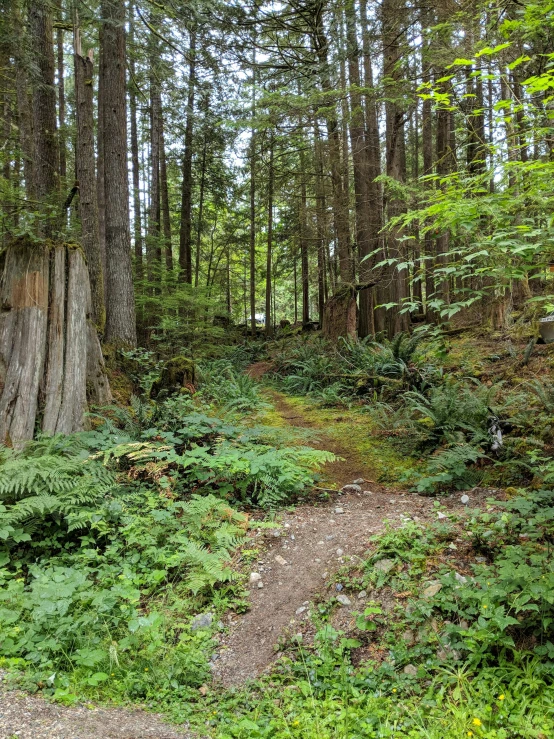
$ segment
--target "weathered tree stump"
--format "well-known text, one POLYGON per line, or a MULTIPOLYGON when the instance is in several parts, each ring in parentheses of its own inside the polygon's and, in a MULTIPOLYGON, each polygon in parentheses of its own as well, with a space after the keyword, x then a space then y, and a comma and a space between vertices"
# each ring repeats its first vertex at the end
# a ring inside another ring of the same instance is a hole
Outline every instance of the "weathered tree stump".
POLYGON ((83 252, 79 245, 32 241, 28 238, 21 238, 8 245, 0 289, 0 442, 18 447, 31 438, 38 426, 46 433, 70 433, 84 429, 88 400, 100 404, 110 403, 111 397, 100 345, 91 317, 91 301, 88 271, 83 252))
POLYGON ((323 336, 331 341, 336 342, 339 337, 356 337, 357 314, 356 295, 354 287, 344 285, 326 302, 324 313, 322 330, 323 336))
POLYGON ((187 388, 193 387, 195 380, 195 366, 193 361, 183 356, 176 356, 164 363, 161 373, 160 379, 153 383, 150 394, 151 398, 156 399, 162 392, 165 394, 178 393, 187 388))

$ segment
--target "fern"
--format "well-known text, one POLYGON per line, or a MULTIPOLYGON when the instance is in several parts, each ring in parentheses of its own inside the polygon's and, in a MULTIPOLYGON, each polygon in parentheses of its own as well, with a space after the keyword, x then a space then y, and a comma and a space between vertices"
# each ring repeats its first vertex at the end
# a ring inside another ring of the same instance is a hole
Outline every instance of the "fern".
POLYGON ((86 518, 97 505, 113 488, 114 476, 102 465, 88 457, 69 456, 69 448, 56 440, 52 442, 32 444, 22 451, 2 450, 2 463, 0 467, 0 536, 8 545, 24 540, 28 540, 47 522, 55 518, 64 521, 70 531, 83 525, 86 518))

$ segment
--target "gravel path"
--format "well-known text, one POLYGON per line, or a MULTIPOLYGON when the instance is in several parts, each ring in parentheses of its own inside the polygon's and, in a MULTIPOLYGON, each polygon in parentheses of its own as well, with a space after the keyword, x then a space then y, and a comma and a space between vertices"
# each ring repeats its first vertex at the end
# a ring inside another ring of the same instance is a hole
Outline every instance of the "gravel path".
POLYGON ((26 694, 20 691, 7 689, 4 679, 4 675, 0 672, 0 739, 192 739, 192 735, 182 728, 166 725, 160 716, 142 711, 113 708, 88 707, 81 705, 71 707, 50 703, 38 696, 26 694))

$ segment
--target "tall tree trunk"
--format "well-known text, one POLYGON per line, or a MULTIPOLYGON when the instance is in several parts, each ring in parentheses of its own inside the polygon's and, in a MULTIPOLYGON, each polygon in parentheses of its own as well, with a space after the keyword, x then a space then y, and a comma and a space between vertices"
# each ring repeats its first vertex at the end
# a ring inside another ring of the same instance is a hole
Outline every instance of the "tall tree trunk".
MULTIPOLYGON (((309 245, 310 237, 307 214, 307 196, 306 173, 306 157, 302 142, 299 156, 300 168, 300 191, 299 214, 299 224, 301 275, 302 299, 302 324, 306 325, 310 322, 309 299, 309 245)), ((297 320, 297 297, 296 274, 296 254, 294 259, 295 279, 295 324, 297 320)))
MULTIPOLYGON (((341 165, 341 134, 336 115, 335 103, 327 102, 325 109, 325 116, 328 138, 328 150, 331 175, 333 198, 333 207, 335 223, 339 264, 339 273, 342 282, 351 284, 354 280, 354 272, 350 244, 348 189, 347 183, 344 183, 341 165)), ((333 90, 330 74, 328 59, 328 42, 324 29, 322 17, 320 13, 315 19, 314 33, 312 38, 315 51, 318 59, 320 84, 323 92, 328 96, 333 90)))
POLYGON ((58 113, 59 135, 59 161, 60 177, 64 180, 67 174, 66 155, 65 106, 64 62, 64 31, 60 26, 57 30, 57 66, 58 88, 58 113))
POLYGON ((59 153, 56 117, 56 92, 54 84, 55 68, 52 21, 47 0, 38 0, 29 7, 29 20, 31 36, 33 40, 36 66, 33 82, 32 104, 33 111, 34 153, 35 158, 34 173, 34 189, 36 198, 46 206, 40 228, 41 232, 48 237, 52 235, 59 217, 58 212, 53 216, 50 209, 59 205, 59 153))
POLYGON ((326 202, 324 176, 323 154, 317 118, 313 118, 314 139, 315 181, 316 215, 317 247, 318 285, 318 309, 320 326, 323 326, 324 318, 324 310, 326 299, 326 262, 325 257, 327 234, 326 211, 326 202))
POLYGON ((256 337, 256 276, 255 272, 256 266, 256 133, 254 120, 256 113, 256 55, 254 46, 253 54, 252 93, 252 104, 251 109, 252 123, 249 156, 250 177, 249 188, 250 224, 249 225, 249 281, 251 336, 256 337))
POLYGON ((168 178, 163 115, 163 111, 161 103, 159 110, 160 116, 159 124, 160 136, 160 177, 161 199, 161 212, 163 231, 163 238, 165 262, 165 269, 169 275, 173 270, 173 258, 171 232, 171 222, 169 196, 168 178))
POLYGON ((136 346, 136 324, 132 274, 129 208, 129 192, 127 172, 126 78, 125 5, 124 0, 102 0, 101 6, 103 23, 102 38, 102 62, 101 73, 103 80, 103 150, 105 161, 104 191, 105 195, 107 297, 106 341, 117 346, 136 346))
MULTIPOLYGON (((138 133, 138 119, 136 69, 134 57, 131 53, 129 61, 131 79, 129 87, 131 154, 132 178, 133 213, 134 249, 134 264, 137 280, 142 281, 144 276, 143 253, 142 220, 140 193, 140 175, 138 133)), ((130 17, 130 41, 132 47, 134 43, 134 3, 130 3, 129 13, 130 17)))
MULTIPOLYGON (((370 255, 377 245, 371 222, 371 209, 369 188, 371 181, 362 96, 360 92, 361 82, 359 63, 360 56, 357 39, 355 7, 354 0, 347 0, 345 7, 349 80, 350 86, 350 138, 353 164, 356 224, 356 237, 360 267, 360 283, 369 282, 372 275, 372 263, 376 262, 374 257, 370 262, 370 255)), ((360 335, 365 336, 371 333, 373 328, 371 298, 369 287, 360 291, 360 335)))
POLYGON ((104 44, 103 39, 103 25, 101 24, 99 30, 99 69, 97 103, 97 140, 96 177, 99 235, 99 246, 102 262, 103 273, 106 278, 104 281, 104 303, 106 303, 107 297, 107 282, 106 231, 105 179, 104 123, 104 101, 103 48, 104 44))
POLYGON ((265 332, 267 337, 271 336, 273 332, 271 319, 274 314, 271 308, 272 290, 272 257, 273 235, 273 218, 274 196, 274 140, 273 133, 270 133, 268 174, 268 203, 267 226, 267 248, 266 271, 266 287, 265 310, 265 332))
MULTIPOLYGON (((383 71, 386 81, 386 90, 387 101, 385 106, 386 120, 386 169, 388 177, 402 183, 405 178, 405 134, 404 130, 405 112, 397 100, 400 93, 403 76, 401 65, 404 35, 403 31, 406 9, 404 0, 384 0, 381 6, 383 45, 384 50, 383 71)), ((397 263, 403 261, 404 251, 401 230, 397 227, 388 232, 386 238, 386 252, 388 259, 395 259, 395 264, 384 270, 384 283, 380 285, 378 292, 379 303, 391 303, 395 305, 387 310, 381 308, 376 311, 376 330, 385 330, 389 337, 409 328, 409 316, 401 311, 402 303, 408 296, 407 269, 398 270, 397 263)), ((405 208, 401 198, 392 192, 387 199, 387 215, 389 220, 401 214, 405 208)))
MULTIPOLYGON (((154 72, 151 68, 150 85, 150 159, 151 167, 150 190, 150 207, 148 217, 148 234, 146 244, 147 277, 151 287, 159 284, 161 264, 161 232, 160 227, 161 223, 160 176, 160 148, 161 96, 159 86, 154 72)), ((152 67, 155 63, 155 57, 151 57, 150 63, 152 67)))
POLYGON ((95 162, 94 139, 93 67, 92 52, 86 57, 82 57, 79 29, 75 27, 74 59, 75 79, 75 98, 77 130, 75 159, 76 177, 79 184, 79 209, 82 232, 82 243, 87 260, 91 286, 92 306, 92 319, 102 334, 105 326, 104 281, 100 248, 95 162))
POLYGON ((199 193, 198 218, 197 229, 195 264, 195 288, 199 283, 199 278, 201 254, 201 249, 203 222, 203 217, 205 193, 206 170, 207 150, 207 142, 206 133, 204 133, 202 150, 201 165, 199 193))
MULTIPOLYGON (((381 233, 383 225, 383 198, 382 189, 378 179, 381 174, 381 145, 379 127, 379 114, 374 85, 366 0, 360 0, 360 17, 362 29, 362 41, 365 97, 365 133, 368 175, 367 188, 368 232, 368 253, 374 253, 382 248, 383 240, 381 233)), ((375 288, 360 291, 359 305, 360 309, 358 330, 361 338, 375 333, 374 303, 375 288)), ((362 262, 360 266, 360 283, 379 280, 379 275, 375 273, 374 266, 379 257, 375 256, 362 262)))
POLYGON ((196 85, 196 31, 194 27, 190 33, 190 47, 189 52, 190 58, 187 103, 187 117, 186 121, 182 175, 182 186, 180 236, 179 261, 180 269, 185 282, 192 283, 192 220, 191 216, 192 210, 192 171, 194 108, 196 85))

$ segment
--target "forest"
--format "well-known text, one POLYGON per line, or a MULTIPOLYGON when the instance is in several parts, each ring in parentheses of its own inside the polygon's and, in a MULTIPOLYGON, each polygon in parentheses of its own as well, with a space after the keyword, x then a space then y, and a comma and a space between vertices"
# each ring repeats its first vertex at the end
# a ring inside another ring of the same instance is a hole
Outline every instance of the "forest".
POLYGON ((461 739, 549 739, 554 729, 554 1, 540 0, 2 0, 0 15, 0 739, 461 739))

